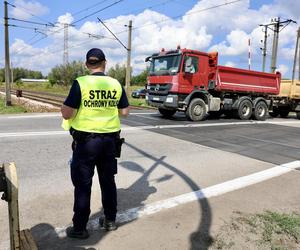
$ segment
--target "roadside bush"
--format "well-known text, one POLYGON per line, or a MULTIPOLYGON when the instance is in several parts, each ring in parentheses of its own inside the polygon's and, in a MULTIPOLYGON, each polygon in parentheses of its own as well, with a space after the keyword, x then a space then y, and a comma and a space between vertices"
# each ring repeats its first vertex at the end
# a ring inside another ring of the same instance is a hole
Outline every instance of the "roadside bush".
POLYGON ((85 75, 89 73, 88 69, 85 66, 83 62, 79 61, 74 61, 65 65, 59 65, 53 68, 49 74, 48 77, 49 82, 52 86, 55 84, 67 86, 72 84, 73 80, 80 76, 85 75))

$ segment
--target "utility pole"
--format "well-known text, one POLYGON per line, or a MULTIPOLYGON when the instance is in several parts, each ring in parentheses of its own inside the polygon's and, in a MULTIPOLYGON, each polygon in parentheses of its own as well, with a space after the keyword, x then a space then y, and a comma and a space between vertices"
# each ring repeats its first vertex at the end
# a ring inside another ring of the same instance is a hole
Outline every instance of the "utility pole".
POLYGON ((11 61, 11 69, 10 67, 11 73, 11 82, 13 85, 14 81, 14 75, 13 68, 13 64, 11 61))
POLYGON ((272 49, 271 69, 270 69, 272 73, 274 73, 276 69, 277 55, 278 48, 279 30, 281 25, 280 22, 280 16, 279 18, 274 20, 275 21, 274 26, 273 44, 272 49))
MULTIPOLYGON (((131 70, 131 46, 132 28, 132 20, 129 21, 129 25, 128 26, 129 30, 128 35, 128 43, 127 47, 123 44, 121 40, 111 31, 101 19, 97 18, 102 25, 111 33, 114 37, 127 51, 127 62, 126 73, 125 84, 126 92, 128 92, 128 87, 130 86, 131 70)), ((125 26, 127 26, 126 24, 125 26)))
POLYGON ((6 106, 10 106, 12 105, 11 100, 11 95, 10 76, 10 64, 9 45, 9 41, 8 22, 8 12, 7 8, 8 2, 6 1, 4 1, 4 19, 5 37, 5 94, 6 92, 5 104, 6 106))
POLYGON ((69 24, 65 23, 64 24, 64 49, 63 60, 63 64, 66 66, 68 63, 68 30, 69 24))
POLYGON ((265 73, 266 62, 267 48, 267 36, 268 38, 267 30, 269 29, 273 31, 274 33, 273 38, 272 51, 272 55, 270 71, 275 73, 276 67, 277 57, 279 38, 279 34, 285 27, 291 23, 291 22, 296 23, 294 20, 290 19, 284 21, 280 21, 280 17, 273 19, 271 19, 271 23, 267 24, 262 24, 258 26, 264 26, 264 39, 263 41, 264 45, 262 49, 263 61, 262 69, 265 73))
POLYGON ((276 69, 277 54, 278 50, 279 34, 285 27, 291 23, 291 22, 296 23, 294 20, 290 19, 284 21, 280 21, 280 17, 276 18, 278 19, 271 20, 274 27, 273 32, 274 30, 273 43, 272 52, 271 71, 272 72, 274 73, 276 69))
POLYGON ((261 48, 263 57, 262 70, 264 73, 265 71, 266 62, 267 48, 267 37, 268 25, 259 25, 264 27, 264 33, 263 48, 261 48))
POLYGON ((131 75, 131 49, 132 31, 132 20, 129 21, 128 30, 128 37, 127 54, 127 60, 126 75, 126 79, 125 84, 126 92, 128 92, 128 89, 130 85, 131 75))
POLYGON ((299 76, 298 74, 298 79, 300 82, 300 46, 299 42, 300 36, 300 27, 299 27, 297 32, 297 36, 296 43, 294 59, 293 68, 292 77, 292 81, 294 81, 295 77, 296 70, 297 58, 298 56, 298 70, 299 76))

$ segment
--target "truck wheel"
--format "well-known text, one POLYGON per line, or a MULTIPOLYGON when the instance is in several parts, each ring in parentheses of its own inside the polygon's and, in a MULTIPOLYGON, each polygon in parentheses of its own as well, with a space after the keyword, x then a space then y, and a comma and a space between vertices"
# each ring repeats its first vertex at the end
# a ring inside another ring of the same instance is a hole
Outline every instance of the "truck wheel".
POLYGON ((266 120, 267 115, 268 111, 268 108, 265 102, 263 101, 259 101, 256 105, 254 111, 254 118, 257 120, 263 121, 266 120))
POLYGON ((279 110, 279 114, 281 118, 286 118, 288 115, 290 111, 288 110, 279 110))
POLYGON ((206 118, 207 110, 205 102, 202 99, 198 98, 194 98, 190 103, 187 109, 186 114, 187 118, 193 121, 200 121, 205 119, 206 118))
POLYGON ((238 111, 238 117, 242 120, 247 120, 251 117, 252 113, 253 106, 251 101, 247 99, 244 100, 240 102, 242 103, 239 104, 238 111))
POLYGON ((158 108, 159 111, 161 115, 167 118, 169 118, 173 116, 176 112, 176 110, 171 110, 160 108, 158 108))

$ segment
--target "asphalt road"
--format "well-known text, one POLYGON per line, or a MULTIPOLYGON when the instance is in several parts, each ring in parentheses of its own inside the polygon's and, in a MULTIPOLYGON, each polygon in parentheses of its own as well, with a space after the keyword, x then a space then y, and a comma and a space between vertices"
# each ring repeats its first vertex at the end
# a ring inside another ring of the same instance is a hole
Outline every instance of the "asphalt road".
MULTIPOLYGON (((190 122, 180 113, 176 114, 172 120, 163 118, 155 111, 132 110, 130 117, 122 119, 122 133, 126 141, 119 163, 118 174, 116 178, 118 189, 118 211, 123 214, 121 226, 117 232, 105 234, 94 225, 101 212, 99 188, 95 175, 91 209, 91 238, 81 242, 65 239, 64 228, 71 223, 72 214, 73 190, 69 175, 68 162, 71 156, 71 137, 60 128, 60 114, 42 114, 6 115, 0 116, 0 162, 15 162, 18 167, 21 229, 27 228, 31 229, 40 249, 100 249, 136 249, 209 249, 209 238, 219 223, 215 216, 229 215, 232 209, 248 210, 251 206, 243 207, 246 203, 242 189, 249 193, 247 201, 253 201, 260 205, 254 206, 253 210, 272 206, 276 200, 279 208, 281 200, 285 208, 293 210, 300 204, 299 188, 295 188, 295 183, 299 183, 300 171, 296 170, 276 178, 226 194, 217 194, 218 198, 203 197, 186 202, 177 199, 170 201, 177 204, 171 208, 169 199, 200 190, 206 191, 212 186, 274 168, 276 166, 300 160, 300 122, 293 117, 286 119, 270 119, 265 122, 243 121, 232 119, 209 119, 203 122, 190 122), (263 195, 255 197, 258 188, 264 194, 266 186, 262 183, 273 187, 281 184, 280 190, 273 190, 283 195, 279 201, 273 198, 269 200, 263 195), (231 207, 223 198, 232 195, 231 201, 235 200, 236 208, 231 207), (285 188, 291 192, 284 193, 285 188)), ((0 249, 7 249, 9 240, 7 218, 7 205, 1 201, 0 206, 0 238, 0 249)))

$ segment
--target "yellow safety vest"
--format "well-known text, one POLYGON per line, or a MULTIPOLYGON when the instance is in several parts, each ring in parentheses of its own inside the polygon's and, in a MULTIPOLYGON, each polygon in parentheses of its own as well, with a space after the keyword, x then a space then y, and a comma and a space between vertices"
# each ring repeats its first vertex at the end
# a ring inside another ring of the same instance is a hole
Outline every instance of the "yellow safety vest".
POLYGON ((122 88, 120 83, 115 79, 107 76, 87 75, 88 76, 83 76, 76 79, 79 84, 81 92, 81 104, 74 118, 67 120, 63 120, 62 126, 65 130, 69 130, 71 127, 77 130, 86 132, 97 133, 110 133, 120 131, 120 121, 117 106, 120 100, 122 93, 122 88))

